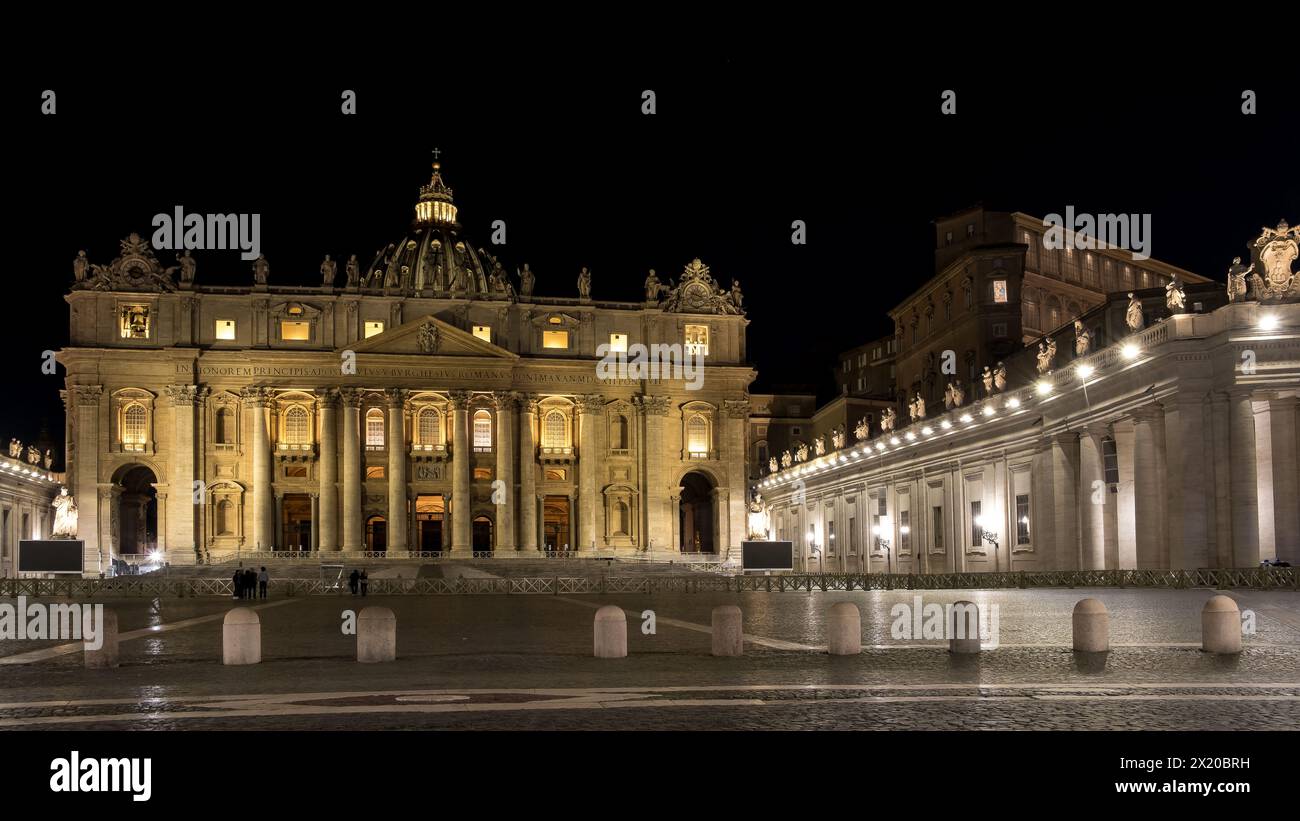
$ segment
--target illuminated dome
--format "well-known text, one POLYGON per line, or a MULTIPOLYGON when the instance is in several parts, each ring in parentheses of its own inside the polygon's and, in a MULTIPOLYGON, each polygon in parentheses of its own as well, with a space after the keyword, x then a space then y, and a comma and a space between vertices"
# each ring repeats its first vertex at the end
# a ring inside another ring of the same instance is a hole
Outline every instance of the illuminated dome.
POLYGON ((496 258, 481 248, 477 249, 462 235, 452 191, 443 180, 439 163, 435 161, 429 184, 421 187, 415 210, 415 218, 409 234, 380 251, 365 272, 362 284, 363 290, 380 290, 389 293, 507 299, 513 292, 505 271, 496 258))

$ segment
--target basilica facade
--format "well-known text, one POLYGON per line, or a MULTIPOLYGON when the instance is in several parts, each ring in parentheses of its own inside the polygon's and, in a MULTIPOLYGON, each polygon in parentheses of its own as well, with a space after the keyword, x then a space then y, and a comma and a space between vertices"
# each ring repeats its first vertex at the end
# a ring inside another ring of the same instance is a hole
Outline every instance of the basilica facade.
POLYGON ((651 270, 642 303, 594 299, 592 271, 581 269, 573 298, 534 296, 535 273, 525 266, 513 275, 463 231, 451 190, 436 163, 406 235, 366 260, 322 261, 318 286, 277 285, 264 256, 255 260, 247 287, 205 286, 188 251, 165 267, 148 240, 132 234, 111 263, 100 265, 79 254, 69 295, 70 344, 57 355, 66 370, 67 480, 79 507, 78 538, 85 540, 87 574, 98 575, 117 557, 162 550, 172 563, 202 562, 258 551, 381 551, 387 555, 481 555, 535 551, 618 554, 689 552, 728 554, 745 537, 747 391, 756 374, 746 363, 746 325, 739 285, 724 290, 698 258, 663 281, 651 270))

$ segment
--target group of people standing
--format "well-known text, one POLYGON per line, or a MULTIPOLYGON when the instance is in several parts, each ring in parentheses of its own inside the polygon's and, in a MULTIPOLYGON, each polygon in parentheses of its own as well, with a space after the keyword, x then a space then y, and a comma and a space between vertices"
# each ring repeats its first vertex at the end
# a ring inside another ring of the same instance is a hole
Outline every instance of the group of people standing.
POLYGON ((349 576, 349 587, 354 597, 359 592, 361 596, 366 596, 368 591, 368 577, 367 572, 363 569, 359 571, 355 568, 349 576))
POLYGON ((240 568, 235 571, 232 578, 234 594, 234 598, 241 599, 253 599, 258 598, 267 599, 269 575, 265 566, 260 568, 260 573, 252 568, 240 568))

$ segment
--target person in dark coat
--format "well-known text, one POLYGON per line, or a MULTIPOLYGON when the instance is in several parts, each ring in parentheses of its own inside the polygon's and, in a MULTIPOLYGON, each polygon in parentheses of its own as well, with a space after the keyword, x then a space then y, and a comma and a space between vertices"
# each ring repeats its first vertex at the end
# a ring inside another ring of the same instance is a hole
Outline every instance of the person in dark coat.
POLYGON ((245 590, 247 598, 251 600, 256 598, 257 582, 257 574, 254 569, 250 568, 245 571, 245 590))
POLYGON ((355 568, 349 576, 349 585, 352 595, 357 596, 360 577, 360 574, 355 568))
POLYGON ((268 594, 269 574, 265 566, 263 566, 259 575, 258 576, 258 583, 260 599, 266 599, 268 594))
POLYGON ((363 569, 359 576, 361 594, 364 598, 367 594, 368 586, 368 573, 363 569))
POLYGON ((242 586, 243 574, 242 569, 237 569, 232 576, 232 587, 233 597, 237 599, 242 598, 242 586))

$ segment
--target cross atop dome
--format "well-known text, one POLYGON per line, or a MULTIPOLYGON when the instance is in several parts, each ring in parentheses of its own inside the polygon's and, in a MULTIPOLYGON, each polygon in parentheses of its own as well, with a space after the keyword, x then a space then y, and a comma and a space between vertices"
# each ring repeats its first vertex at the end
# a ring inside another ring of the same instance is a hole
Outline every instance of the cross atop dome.
POLYGON ((435 222, 449 225, 456 223, 457 210, 453 203, 453 191, 445 183, 441 174, 439 157, 442 152, 436 147, 432 152, 434 157, 430 182, 420 188, 420 196, 416 206, 416 218, 418 222, 425 223, 435 222))

